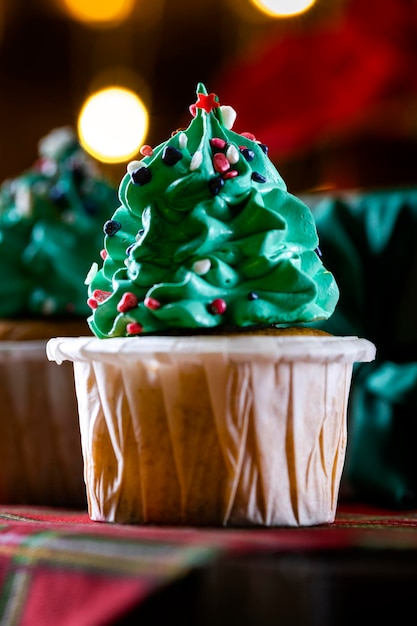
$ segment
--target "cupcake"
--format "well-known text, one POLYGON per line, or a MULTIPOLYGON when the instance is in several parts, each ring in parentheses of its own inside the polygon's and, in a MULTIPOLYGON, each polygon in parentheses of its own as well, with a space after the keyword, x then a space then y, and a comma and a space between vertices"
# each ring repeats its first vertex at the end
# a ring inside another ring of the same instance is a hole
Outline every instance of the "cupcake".
POLYGON ((218 97, 199 84, 190 124, 157 147, 142 146, 142 160, 130 163, 119 187, 120 206, 105 224, 103 262, 95 258, 87 277, 90 337, 56 337, 47 342, 48 359, 74 363, 89 515, 94 521, 229 526, 298 526, 333 522, 346 448, 346 413, 353 363, 373 360, 376 348, 368 340, 355 337, 337 337, 308 327, 309 323, 329 318, 337 305, 339 291, 333 275, 323 264, 313 215, 306 205, 287 191, 286 185, 270 160, 265 146, 249 133, 231 131, 237 114, 230 106, 221 106, 218 97))
POLYGON ((72 129, 67 127, 54 130, 39 142, 39 158, 33 166, 14 179, 5 181, 0 188, 0 271, 5 278, 0 287, 0 401, 5 416, 0 425, 0 451, 2 462, 0 473, 0 503, 75 506, 85 506, 85 486, 72 366, 68 364, 59 369, 45 359, 45 347, 47 339, 58 334, 77 336, 89 333, 86 318, 90 309, 86 305, 84 278, 90 266, 92 246, 98 250, 102 247, 102 224, 113 211, 118 193, 98 172, 95 164, 81 148, 72 129))

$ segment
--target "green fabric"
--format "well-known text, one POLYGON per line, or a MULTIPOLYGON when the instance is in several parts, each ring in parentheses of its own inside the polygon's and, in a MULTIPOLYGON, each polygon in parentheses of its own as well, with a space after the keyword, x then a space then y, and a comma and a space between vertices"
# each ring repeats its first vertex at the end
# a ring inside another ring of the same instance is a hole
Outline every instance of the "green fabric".
POLYGON ((405 508, 417 506, 417 207, 417 189, 399 189, 360 193, 337 193, 306 197, 304 201, 311 207, 316 220, 323 262, 334 274, 340 290, 340 299, 335 312, 329 320, 315 325, 337 335, 357 335, 373 341, 378 349, 375 362, 357 364, 354 371, 348 411, 348 448, 342 483, 357 497, 383 505, 405 508))

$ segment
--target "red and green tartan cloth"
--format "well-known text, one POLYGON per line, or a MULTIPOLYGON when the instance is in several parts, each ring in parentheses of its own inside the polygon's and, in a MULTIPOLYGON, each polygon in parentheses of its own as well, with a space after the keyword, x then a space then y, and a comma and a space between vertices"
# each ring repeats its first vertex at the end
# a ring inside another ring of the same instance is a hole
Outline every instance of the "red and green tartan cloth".
POLYGON ((341 506, 334 524, 305 528, 240 529, 140 526, 111 524, 92 522, 86 512, 10 505, 0 507, 0 624, 10 626, 94 626, 115 624, 126 618, 152 596, 196 571, 209 567, 228 557, 281 554, 296 551, 330 551, 356 549, 364 550, 413 551, 417 555, 417 511, 399 513, 348 505, 341 506))

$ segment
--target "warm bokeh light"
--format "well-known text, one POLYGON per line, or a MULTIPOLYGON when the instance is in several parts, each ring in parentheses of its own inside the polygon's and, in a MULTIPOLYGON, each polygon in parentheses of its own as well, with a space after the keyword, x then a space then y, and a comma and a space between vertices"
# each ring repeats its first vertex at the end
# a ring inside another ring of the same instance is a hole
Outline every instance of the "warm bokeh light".
POLYGON ((85 149, 97 159, 106 163, 119 163, 127 161, 137 154, 144 141, 148 128, 148 113, 146 107, 138 96, 130 90, 117 87, 110 87, 101 90, 90 96, 82 107, 78 121, 78 132, 80 141, 85 149))
POLYGON ((61 0, 63 7, 73 19, 92 24, 113 25, 122 21, 128 17, 132 11, 136 0, 61 0))
POLYGON ((313 6, 316 0, 250 0, 259 10, 272 17, 287 17, 297 15, 306 11, 313 6))

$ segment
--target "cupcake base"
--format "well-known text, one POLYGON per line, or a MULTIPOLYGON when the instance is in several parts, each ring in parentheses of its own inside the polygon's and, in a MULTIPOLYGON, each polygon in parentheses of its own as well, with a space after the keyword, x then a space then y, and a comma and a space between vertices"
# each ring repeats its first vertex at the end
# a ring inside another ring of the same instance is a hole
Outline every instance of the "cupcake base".
POLYGON ((64 363, 61 369, 45 359, 46 340, 28 341, 0 341, 0 402, 2 417, 0 424, 0 503, 74 507, 86 507, 85 485, 83 479, 83 466, 73 371, 70 363, 64 363))
POLYGON ((335 515, 346 448, 346 416, 353 362, 374 360, 375 346, 365 339, 318 335, 238 336, 146 337, 101 340, 89 337, 51 339, 47 345, 48 358, 59 363, 66 359, 73 362, 77 395, 89 515, 92 520, 123 523, 228 526, 303 526, 333 522, 335 515))

